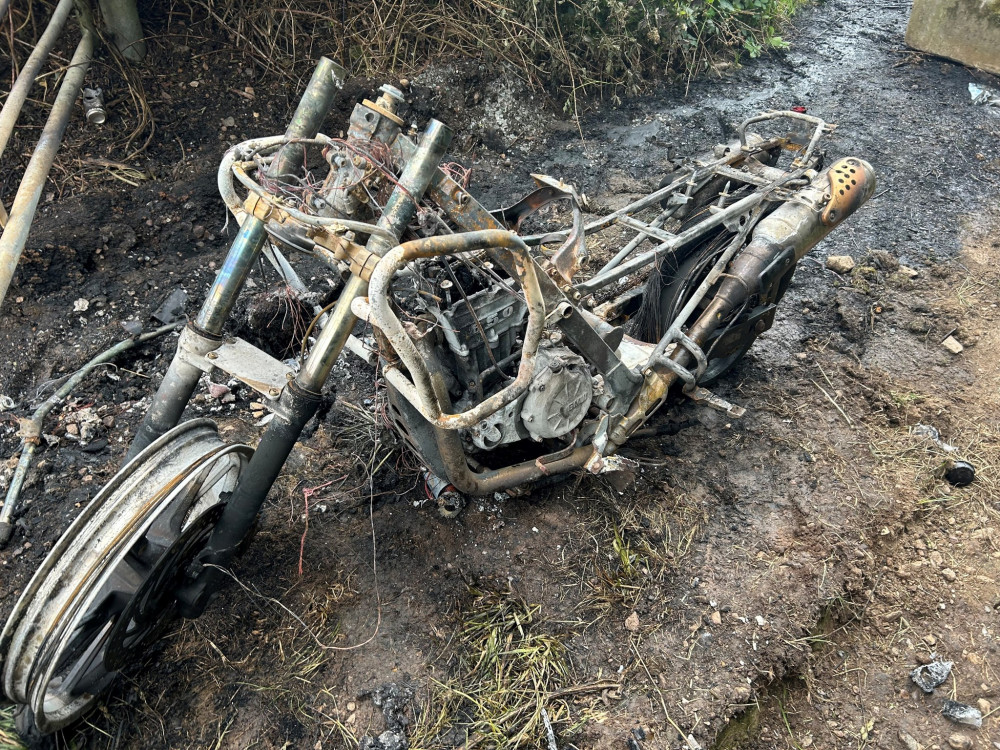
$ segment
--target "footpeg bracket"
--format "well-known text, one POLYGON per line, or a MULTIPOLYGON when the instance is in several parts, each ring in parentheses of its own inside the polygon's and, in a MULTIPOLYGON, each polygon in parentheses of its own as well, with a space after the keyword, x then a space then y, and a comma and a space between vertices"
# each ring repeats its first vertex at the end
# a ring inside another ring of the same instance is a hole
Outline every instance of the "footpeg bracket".
POLYGON ((745 408, 727 401, 704 387, 696 387, 692 389, 684 389, 684 394, 695 402, 726 414, 734 418, 740 418, 744 416, 746 412, 745 408))

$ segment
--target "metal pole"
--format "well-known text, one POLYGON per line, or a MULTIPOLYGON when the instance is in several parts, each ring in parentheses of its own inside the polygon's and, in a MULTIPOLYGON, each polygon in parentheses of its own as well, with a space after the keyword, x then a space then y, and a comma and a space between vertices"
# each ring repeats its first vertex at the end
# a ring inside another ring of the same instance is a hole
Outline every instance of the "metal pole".
MULTIPOLYGON (((2 156, 24 103, 40 68, 47 58, 54 44, 63 30, 70 12, 74 4, 73 0, 60 0, 48 24, 21 70, 0 112, 0 158, 2 156)), ((0 16, 6 15, 8 0, 0 0, 0 16)))
POLYGON ((82 28, 82 35, 35 150, 30 160, 14 200, 9 220, 0 239, 0 310, 24 247, 41 193, 63 136, 71 113, 91 61, 94 47, 94 36, 88 29, 82 28))

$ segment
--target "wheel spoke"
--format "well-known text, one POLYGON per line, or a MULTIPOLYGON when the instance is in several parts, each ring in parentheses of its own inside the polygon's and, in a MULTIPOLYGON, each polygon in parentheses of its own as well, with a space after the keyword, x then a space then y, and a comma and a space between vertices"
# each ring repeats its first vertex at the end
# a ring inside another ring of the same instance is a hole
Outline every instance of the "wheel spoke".
POLYGON ((102 589, 126 595, 126 599, 139 588, 148 575, 152 565, 131 551, 121 558, 102 589))
POLYGON ((101 628, 95 633, 86 648, 73 660, 65 674, 59 675, 50 682, 50 688, 55 687, 59 692, 70 696, 88 692, 92 689, 99 689, 99 684, 101 680, 106 678, 108 673, 104 666, 102 658, 107 639, 113 625, 113 620, 106 620, 101 628))

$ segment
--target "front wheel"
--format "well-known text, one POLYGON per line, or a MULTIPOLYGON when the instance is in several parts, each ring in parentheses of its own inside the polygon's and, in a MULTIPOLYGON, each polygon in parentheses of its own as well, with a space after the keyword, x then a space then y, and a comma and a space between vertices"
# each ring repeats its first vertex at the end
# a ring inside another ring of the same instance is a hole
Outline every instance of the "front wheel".
POLYGON ((24 706, 22 720, 43 735, 65 727, 91 709, 113 682, 120 668, 134 661, 163 631, 176 613, 175 589, 191 561, 201 549, 253 452, 247 445, 224 445, 213 422, 202 419, 182 424, 155 441, 118 472, 65 532, 24 590, 0 636, 0 664, 3 668, 3 690, 9 699, 24 706))

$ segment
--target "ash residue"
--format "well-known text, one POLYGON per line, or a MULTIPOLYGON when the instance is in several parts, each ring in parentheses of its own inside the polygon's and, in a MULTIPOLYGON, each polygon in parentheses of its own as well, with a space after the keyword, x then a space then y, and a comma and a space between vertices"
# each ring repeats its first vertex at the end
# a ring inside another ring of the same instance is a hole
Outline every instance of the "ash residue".
POLYGON ((414 694, 414 689, 410 684, 385 683, 372 690, 362 692, 359 697, 371 699, 375 706, 381 709, 386 728, 377 738, 369 735, 362 738, 359 746, 360 750, 408 750, 409 746, 405 731, 412 721, 407 713, 414 694))

